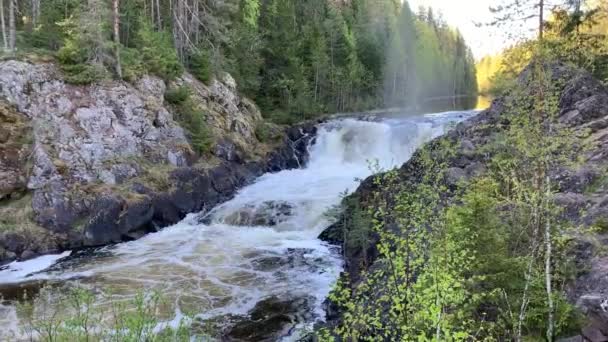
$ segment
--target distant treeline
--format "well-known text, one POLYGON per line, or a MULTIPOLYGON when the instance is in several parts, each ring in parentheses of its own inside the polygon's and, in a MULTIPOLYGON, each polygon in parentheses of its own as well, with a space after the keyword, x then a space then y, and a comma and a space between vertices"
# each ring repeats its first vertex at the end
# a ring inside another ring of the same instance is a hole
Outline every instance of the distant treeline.
POLYGON ((288 122, 310 117, 317 113, 352 111, 383 107, 420 108, 436 98, 452 97, 449 106, 472 107, 477 90, 473 56, 460 33, 450 27, 430 9, 422 8, 415 15, 406 1, 392 0, 113 0, 0 0, 4 50, 10 54, 37 51, 55 54, 73 83, 87 83, 103 77, 133 79, 144 73, 154 73, 168 79, 176 77, 185 67, 204 82, 226 70, 236 78, 240 91, 257 102, 265 115, 277 121, 288 122))
MULTIPOLYGON (((544 24, 544 38, 542 43, 555 58, 563 61, 572 63, 590 72, 599 79, 608 85, 608 0, 603 0, 582 2, 586 5, 573 9, 569 8, 567 0, 563 6, 558 6, 553 8, 548 19, 544 24)), ((477 74, 480 93, 484 95, 498 95, 514 83, 516 77, 530 61, 534 55, 537 39, 521 41, 497 55, 483 57, 477 65, 477 74)))

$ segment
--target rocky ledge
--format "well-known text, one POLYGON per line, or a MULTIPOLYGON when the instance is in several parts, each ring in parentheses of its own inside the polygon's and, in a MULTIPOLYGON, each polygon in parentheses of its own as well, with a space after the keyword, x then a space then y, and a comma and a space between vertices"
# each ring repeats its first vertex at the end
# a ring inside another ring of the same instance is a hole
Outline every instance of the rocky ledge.
POLYGON ((307 159, 307 146, 316 133, 314 122, 286 128, 265 123, 259 111, 251 101, 238 95, 234 80, 227 74, 205 85, 188 74, 169 84, 156 77, 145 76, 133 84, 109 80, 86 86, 71 85, 64 82, 60 71, 54 64, 33 64, 22 61, 11 60, 0 62, 0 264, 17 259, 27 259, 37 255, 130 240, 176 223, 189 213, 209 209, 234 195, 237 190, 265 172, 299 167, 307 159), (174 118, 173 108, 164 101, 166 88, 186 85, 191 91, 191 97, 197 108, 203 111, 214 140, 208 154, 196 154, 186 133, 174 118), (270 141, 260 141, 256 133, 261 124, 270 132, 270 141))
MULTIPOLYGON (((608 89, 586 72, 559 63, 549 65, 551 76, 560 87, 559 104, 559 120, 575 128, 586 131, 589 135, 590 150, 584 157, 584 163, 575 169, 555 169, 552 175, 559 187, 555 200, 562 207, 565 218, 576 224, 599 227, 605 232, 608 220, 608 182, 606 178, 608 167, 608 89)), ((575 246, 574 255, 579 272, 569 291, 569 300, 586 315, 588 324, 573 341, 608 341, 608 255, 606 251, 608 236, 600 232, 573 237, 575 246)), ((443 141, 449 141, 451 146, 458 146, 457 151, 444 161, 448 167, 444 181, 448 191, 442 195, 449 201, 455 194, 459 182, 483 174, 492 156, 480 148, 492 140, 500 128, 510 124, 505 108, 506 98, 497 98, 491 107, 457 126, 447 134, 429 142, 430 151, 438 151, 443 141)), ((340 224, 334 224, 322 233, 320 238, 331 243, 343 245, 347 273, 351 284, 358 284, 362 279, 365 270, 380 267, 375 264, 379 254, 376 246, 379 236, 369 236, 372 242, 365 247, 350 247, 343 239, 347 228, 340 224)), ((418 184, 426 170, 418 152, 398 170, 398 182, 405 186, 418 184)), ((374 193, 379 191, 373 176, 364 180, 356 192, 348 198, 356 207, 365 208, 372 200, 374 193)), ((528 67, 520 76, 518 82, 525 90, 533 67, 528 67)), ((328 317, 330 322, 340 320, 340 314, 333 305, 328 305, 328 317)), ((348 222, 349 205, 338 222, 348 222)), ((383 197, 390 203, 391 193, 382 193, 383 197)))

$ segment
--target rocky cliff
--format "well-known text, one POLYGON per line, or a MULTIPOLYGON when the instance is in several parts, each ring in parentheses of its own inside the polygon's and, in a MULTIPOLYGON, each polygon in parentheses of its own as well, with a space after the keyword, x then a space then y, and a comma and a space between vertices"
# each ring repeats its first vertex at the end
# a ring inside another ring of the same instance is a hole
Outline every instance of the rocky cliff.
MULTIPOLYGON (((580 131, 585 131, 590 148, 586 155, 582 156, 584 162, 576 168, 561 168, 553 170, 552 178, 560 185, 554 199, 563 209, 563 215, 576 225, 605 227, 608 220, 608 185, 606 174, 608 167, 608 89, 586 72, 558 63, 549 65, 552 82, 559 85, 559 120, 580 131)), ((608 238, 603 227, 599 233, 573 235, 574 247, 573 253, 579 271, 569 290, 569 300, 588 316, 580 336, 573 337, 573 341, 581 341, 585 338, 591 341, 608 341, 608 254, 605 249, 608 238)), ((496 138, 498 132, 509 125, 509 117, 505 108, 507 97, 495 99, 490 108, 460 124, 444 136, 436 139, 428 144, 430 151, 441 150, 442 143, 448 141, 450 146, 458 146, 457 150, 444 160, 447 170, 444 180, 447 192, 441 195, 453 199, 459 182, 484 174, 491 157, 482 147, 496 138)), ((347 226, 335 224, 322 233, 321 238, 331 243, 343 245, 347 271, 351 284, 358 284, 365 275, 364 271, 380 266, 376 262, 379 254, 376 245, 379 237, 372 233, 371 243, 363 247, 359 246, 351 247, 343 240, 347 226)), ((354 202, 357 207, 366 208, 380 189, 372 176, 364 181, 359 188, 350 198, 350 203, 339 222, 347 222, 354 202)), ((406 188, 419 182, 426 171, 421 155, 417 153, 398 170, 398 182, 406 188)), ((517 80, 525 92, 533 67, 528 67, 517 80)), ((328 308, 330 319, 340 320, 340 313, 331 304, 328 308)), ((382 193, 383 198, 390 204, 392 193, 382 193)), ((435 153, 433 157, 442 158, 447 154, 435 153)))
POLYGON ((252 102, 238 94, 234 80, 227 74, 206 85, 187 74, 169 84, 156 77, 146 76, 133 83, 108 80, 85 86, 72 85, 65 82, 59 69, 53 64, 33 64, 23 61, 9 60, 0 63, 0 263, 66 249, 95 246, 137 238, 144 234, 178 222, 188 213, 208 209, 233 195, 236 190, 264 172, 296 167, 306 158, 306 146, 315 133, 314 124, 285 129, 264 123, 259 111, 252 102), (167 87, 188 86, 195 106, 205 114, 205 122, 213 136, 210 151, 202 155, 195 153, 188 135, 174 118, 174 109, 163 100, 167 87), (255 132, 261 124, 272 132, 271 141, 260 142, 255 132))

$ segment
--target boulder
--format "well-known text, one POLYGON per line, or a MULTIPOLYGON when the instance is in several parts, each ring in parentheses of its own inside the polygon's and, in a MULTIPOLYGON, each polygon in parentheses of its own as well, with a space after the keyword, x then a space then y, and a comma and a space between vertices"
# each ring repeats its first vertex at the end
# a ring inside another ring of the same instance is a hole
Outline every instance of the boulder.
POLYGON ((281 201, 267 201, 260 204, 250 204, 243 207, 237 211, 227 216, 223 219, 226 224, 241 226, 265 226, 270 227, 275 226, 287 220, 292 214, 293 206, 287 202, 281 201))
POLYGON ((223 336, 225 340, 242 341, 275 341, 279 340, 286 335, 300 322, 305 321, 306 317, 311 315, 310 308, 312 302, 312 298, 303 297, 290 300, 282 300, 277 297, 271 297, 258 302, 250 312, 247 319, 239 321, 230 328, 223 336))

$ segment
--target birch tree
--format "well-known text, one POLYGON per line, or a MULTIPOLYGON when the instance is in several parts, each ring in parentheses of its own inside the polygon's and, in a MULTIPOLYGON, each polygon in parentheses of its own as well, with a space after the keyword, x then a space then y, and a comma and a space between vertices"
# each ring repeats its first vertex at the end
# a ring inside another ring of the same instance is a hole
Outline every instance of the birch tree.
POLYGON ((116 68, 116 72, 119 78, 122 78, 122 71, 120 53, 120 21, 119 4, 119 0, 113 0, 113 30, 115 50, 116 68))

